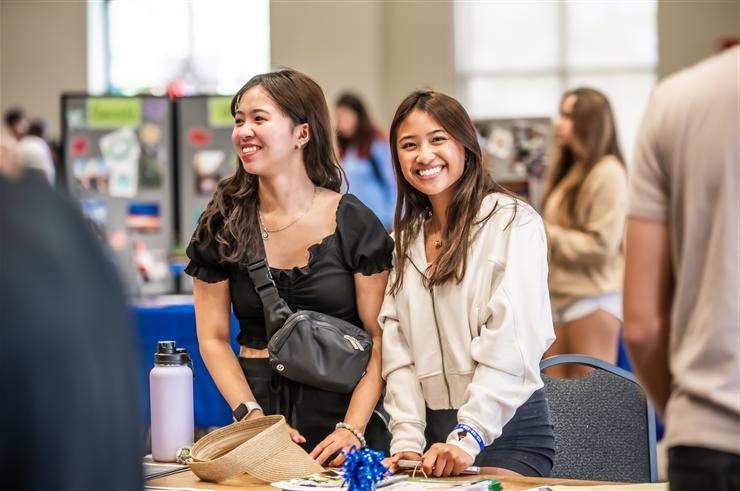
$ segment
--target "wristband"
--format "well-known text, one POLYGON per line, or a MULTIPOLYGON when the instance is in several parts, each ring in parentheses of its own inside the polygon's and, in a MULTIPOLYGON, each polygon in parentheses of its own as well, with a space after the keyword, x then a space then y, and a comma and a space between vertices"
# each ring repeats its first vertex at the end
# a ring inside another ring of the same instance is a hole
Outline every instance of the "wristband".
POLYGON ((336 424, 335 429, 345 429, 349 431, 359 440, 361 444, 361 448, 366 447, 367 443, 364 435, 349 424, 345 422, 340 422, 336 424))
MULTIPOLYGON (((457 430, 461 430, 469 434, 475 439, 478 444, 481 452, 485 447, 484 442, 482 438, 473 428, 466 424, 462 423, 459 423, 455 426, 453 431, 457 430)), ((464 435, 461 436, 464 437, 464 435)))

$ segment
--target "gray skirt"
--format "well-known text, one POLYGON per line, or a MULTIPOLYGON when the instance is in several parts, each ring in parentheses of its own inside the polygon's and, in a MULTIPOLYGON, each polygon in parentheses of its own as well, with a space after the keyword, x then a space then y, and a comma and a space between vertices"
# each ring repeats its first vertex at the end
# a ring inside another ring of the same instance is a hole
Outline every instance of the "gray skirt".
MULTIPOLYGON (((480 453, 475 460, 474 465, 479 466, 504 468, 526 476, 539 477, 547 477, 551 473, 555 451, 555 439, 547 401, 541 388, 533 394, 528 401, 517 410, 513 418, 504 426, 502 435, 480 453)), ((435 443, 444 442, 457 423, 457 410, 431 410, 427 407, 426 414, 427 425, 425 432, 428 447, 435 443)))

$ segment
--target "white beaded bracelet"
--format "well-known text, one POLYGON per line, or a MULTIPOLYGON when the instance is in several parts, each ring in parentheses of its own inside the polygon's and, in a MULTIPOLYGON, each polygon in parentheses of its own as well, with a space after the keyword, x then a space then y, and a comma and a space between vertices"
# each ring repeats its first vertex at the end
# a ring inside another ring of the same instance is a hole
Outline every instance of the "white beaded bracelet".
POLYGON ((349 424, 344 422, 340 422, 336 424, 335 429, 345 429, 351 432, 360 442, 362 447, 366 447, 367 443, 364 435, 349 424))

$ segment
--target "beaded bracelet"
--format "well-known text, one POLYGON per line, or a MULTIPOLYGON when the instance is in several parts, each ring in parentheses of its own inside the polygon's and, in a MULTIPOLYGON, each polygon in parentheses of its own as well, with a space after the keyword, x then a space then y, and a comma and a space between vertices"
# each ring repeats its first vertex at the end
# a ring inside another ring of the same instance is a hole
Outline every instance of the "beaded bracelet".
POLYGON ((351 432, 360 442, 362 447, 366 447, 367 443, 364 435, 349 424, 345 422, 340 422, 336 424, 335 429, 345 429, 351 432))

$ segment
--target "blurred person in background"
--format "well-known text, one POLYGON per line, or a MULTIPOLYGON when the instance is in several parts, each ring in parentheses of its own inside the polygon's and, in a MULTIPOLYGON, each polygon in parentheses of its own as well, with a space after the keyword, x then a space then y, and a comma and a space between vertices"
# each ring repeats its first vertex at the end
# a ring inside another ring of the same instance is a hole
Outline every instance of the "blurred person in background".
POLYGON ((4 115, 4 121, 6 129, 9 135, 13 137, 16 141, 20 141, 22 137, 27 134, 29 127, 29 123, 25 115, 25 112, 20 108, 16 107, 7 110, 4 115))
POLYGON ((56 171, 50 147, 46 140, 36 134, 30 132, 31 127, 22 109, 16 108, 8 110, 5 114, 5 125, 10 134, 18 143, 14 151, 16 160, 18 165, 34 172, 41 173, 52 186, 54 185, 56 176, 56 171))
POLYGON ((58 142, 53 140, 48 133, 48 126, 45 120, 41 118, 35 118, 30 122, 28 134, 36 136, 44 140, 49 147, 55 168, 59 165, 60 159, 61 148, 58 142))
POLYGON ((740 50, 737 46, 664 80, 654 91, 637 140, 633 172, 631 176, 624 290, 625 340, 638 378, 666 422, 665 444, 668 449, 668 475, 671 491, 706 489, 721 491, 740 490, 740 190, 740 50))
MULTIPOLYGON (((617 359, 619 333, 622 320, 623 240, 627 202, 627 177, 624 162, 618 143, 613 114, 607 98, 595 89, 580 88, 564 93, 555 132, 555 140, 560 154, 551 169, 543 201, 543 217, 547 230, 550 253, 549 288, 554 316, 556 340, 545 355, 584 354, 615 364, 617 359)), ((554 376, 573 378, 586 373, 590 368, 576 364, 566 364, 549 368, 546 373, 554 376)))
POLYGON ((5 490, 130 490, 143 488, 142 469, 143 439, 139 438, 142 421, 139 410, 133 335, 121 285, 114 268, 106 258, 75 205, 49 187, 42 176, 14 164, 14 144, 11 137, 4 135, 0 144, 0 264, 5 280, 0 283, 0 385, 3 402, 0 406, 0 470, 5 490))
POLYGON ((337 100, 335 112, 338 148, 343 169, 347 177, 348 187, 344 192, 350 191, 375 213, 388 231, 392 226, 396 195, 396 189, 392 166, 389 142, 383 132, 373 125, 360 98, 350 93, 345 93, 337 100))

